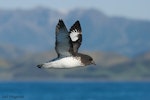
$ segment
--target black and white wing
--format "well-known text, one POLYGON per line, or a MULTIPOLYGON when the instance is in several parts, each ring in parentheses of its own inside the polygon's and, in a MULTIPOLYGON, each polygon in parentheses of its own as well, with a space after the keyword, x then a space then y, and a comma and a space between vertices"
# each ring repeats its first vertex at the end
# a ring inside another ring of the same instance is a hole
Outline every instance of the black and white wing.
POLYGON ((64 20, 59 20, 59 21, 56 27, 56 38, 55 49, 58 55, 58 57, 69 56, 73 55, 72 54, 72 45, 68 30, 67 29, 63 21, 64 20))
POLYGON ((80 23, 79 21, 76 21, 70 29, 70 32, 69 30, 71 41, 72 39, 73 50, 75 53, 78 52, 78 48, 80 47, 82 40, 82 32, 81 28, 80 23))

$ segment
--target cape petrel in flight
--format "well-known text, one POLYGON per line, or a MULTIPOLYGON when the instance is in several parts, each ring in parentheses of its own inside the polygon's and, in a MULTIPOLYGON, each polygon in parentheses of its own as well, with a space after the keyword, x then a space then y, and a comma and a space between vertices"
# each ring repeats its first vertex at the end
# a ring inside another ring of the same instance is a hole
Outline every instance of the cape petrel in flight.
POLYGON ((71 68, 83 66, 94 64, 93 58, 88 55, 80 53, 78 53, 78 50, 81 44, 82 40, 82 32, 80 24, 81 23, 77 20, 70 29, 69 33, 62 19, 60 19, 56 27, 56 36, 55 49, 58 56, 58 57, 46 63, 40 64, 36 66, 39 68, 71 68))

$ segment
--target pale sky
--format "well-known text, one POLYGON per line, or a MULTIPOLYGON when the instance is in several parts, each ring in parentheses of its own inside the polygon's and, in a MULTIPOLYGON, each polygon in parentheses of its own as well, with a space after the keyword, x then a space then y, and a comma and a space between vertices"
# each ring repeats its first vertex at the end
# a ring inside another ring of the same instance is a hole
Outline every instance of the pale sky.
POLYGON ((40 6, 41 7, 51 8, 57 10, 68 11, 77 8, 85 8, 83 9, 93 8, 97 9, 100 11, 101 11, 107 15, 112 16, 121 16, 134 19, 150 20, 150 0, 0 0, 0 9, 8 9, 6 10, 13 9, 28 9, 35 8, 40 6))

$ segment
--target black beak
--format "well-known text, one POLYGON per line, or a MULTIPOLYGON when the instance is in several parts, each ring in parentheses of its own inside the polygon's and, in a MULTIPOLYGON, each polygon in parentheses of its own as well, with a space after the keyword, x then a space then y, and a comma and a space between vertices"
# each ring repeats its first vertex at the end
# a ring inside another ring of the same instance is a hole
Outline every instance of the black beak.
POLYGON ((97 64, 93 61, 92 60, 91 64, 95 65, 97 64))

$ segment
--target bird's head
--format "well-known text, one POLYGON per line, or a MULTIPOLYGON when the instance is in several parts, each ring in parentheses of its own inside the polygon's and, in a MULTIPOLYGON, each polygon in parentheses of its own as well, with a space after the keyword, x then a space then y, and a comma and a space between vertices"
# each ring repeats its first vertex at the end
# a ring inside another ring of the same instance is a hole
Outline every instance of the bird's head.
POLYGON ((91 64, 96 65, 95 62, 92 57, 88 56, 87 59, 89 63, 87 64, 89 65, 93 65, 91 64))
POLYGON ((87 55, 82 55, 81 58, 82 63, 86 66, 87 65, 93 65, 91 64, 96 65, 92 57, 87 55))

